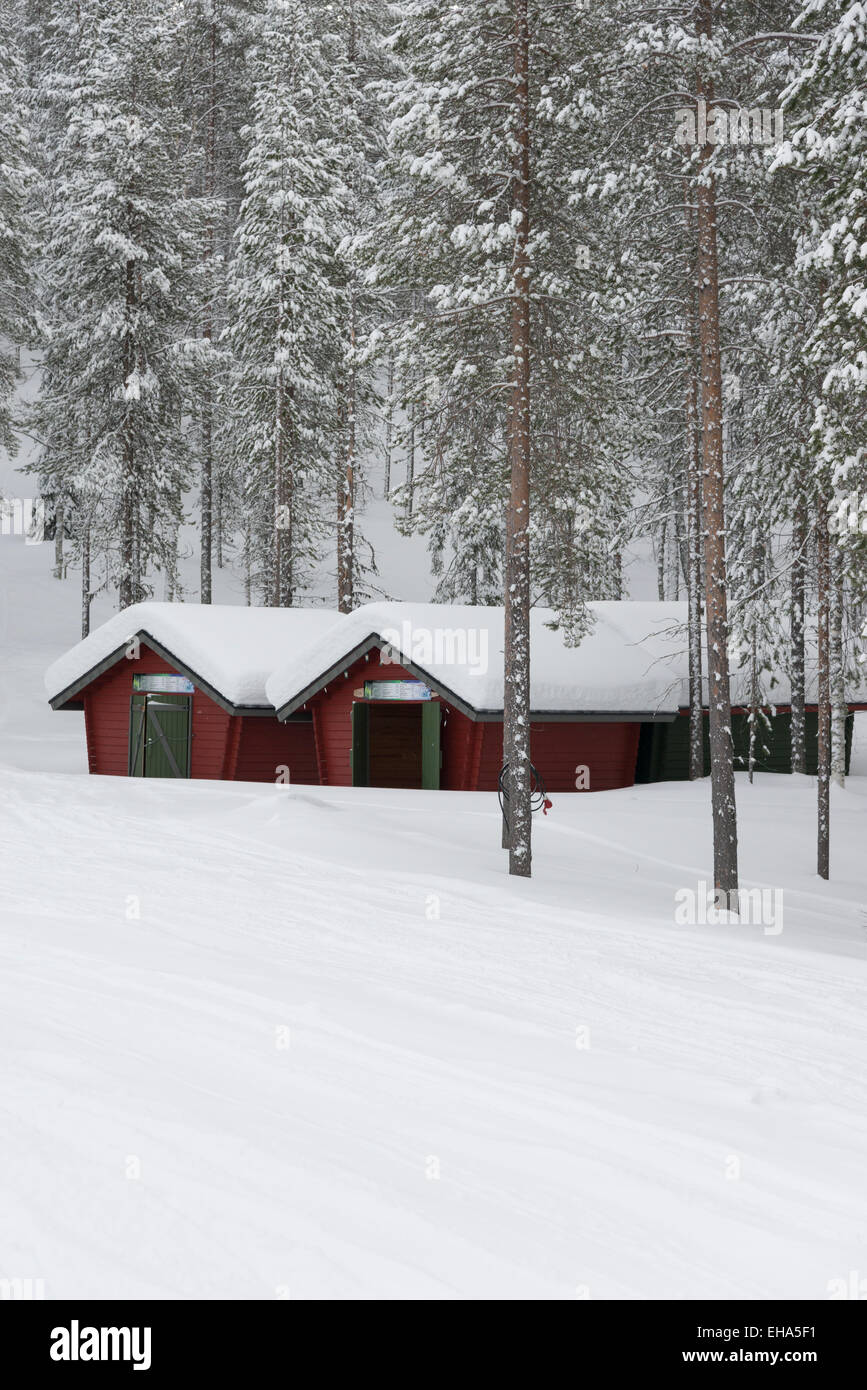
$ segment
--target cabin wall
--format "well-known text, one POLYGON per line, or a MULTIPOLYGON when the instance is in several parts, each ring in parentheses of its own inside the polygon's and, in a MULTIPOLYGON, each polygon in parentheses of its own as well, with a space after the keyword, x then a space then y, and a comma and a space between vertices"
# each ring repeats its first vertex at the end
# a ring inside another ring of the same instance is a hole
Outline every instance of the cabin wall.
POLYGON ((240 726, 237 753, 231 773, 232 779, 242 781, 276 782, 279 768, 289 767, 288 780, 290 784, 318 784, 319 780, 312 720, 280 723, 275 714, 273 718, 254 716, 238 717, 236 721, 240 726))
MULTIPOLYGON (((640 727, 638 723, 543 722, 531 724, 531 757, 550 792, 576 791, 577 768, 584 766, 589 770, 589 790, 606 790, 633 785, 640 727)), ((329 785, 351 785, 352 707, 355 690, 366 680, 413 680, 413 675, 397 665, 383 664, 372 652, 368 661, 362 659, 309 701, 307 708, 313 711, 321 783, 329 785)), ((502 721, 474 721, 441 700, 441 789, 496 791, 502 762, 502 721)))
MULTIPOLYGON (((689 776, 689 716, 681 713, 673 722, 643 725, 636 768, 636 782, 641 783, 672 780, 687 780, 689 776)), ((789 706, 780 706, 768 718, 770 727, 760 726, 756 750, 755 771, 791 774, 791 714, 789 706)), ((732 710, 732 730, 736 771, 747 770, 749 755, 749 715, 741 707, 732 710)), ((808 706, 805 715, 806 774, 816 776, 818 767, 818 714, 815 706, 808 706)), ((707 713, 705 711, 703 733, 704 776, 710 774, 710 750, 707 713)), ((852 737, 852 714, 846 720, 845 743, 846 773, 849 771, 852 737)))
MULTIPOLYGON (((89 770, 92 774, 128 776, 130 709, 133 675, 161 673, 171 669, 163 659, 142 643, 139 658, 120 661, 93 682, 83 694, 89 770)), ((197 688, 192 698, 191 778, 216 779, 229 775, 226 763, 232 717, 197 688)))
MULTIPOLYGON (((640 724, 625 722, 544 721, 531 723, 531 759, 550 793, 574 792, 580 789, 576 786, 579 768, 587 768, 587 791, 604 791, 633 785, 640 724)), ((483 724, 483 741, 476 783, 477 790, 496 790, 503 757, 501 722, 483 724)))

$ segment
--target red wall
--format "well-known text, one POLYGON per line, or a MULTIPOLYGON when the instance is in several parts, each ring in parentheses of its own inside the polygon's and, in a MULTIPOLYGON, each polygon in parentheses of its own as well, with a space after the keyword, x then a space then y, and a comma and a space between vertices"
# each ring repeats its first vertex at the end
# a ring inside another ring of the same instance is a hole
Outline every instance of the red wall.
MULTIPOLYGON (((576 791, 576 769, 583 765, 589 769, 589 791, 633 786, 640 727, 638 723, 576 723, 559 722, 534 722, 531 726, 531 757, 550 792, 576 791)), ((322 784, 351 786, 351 710, 354 690, 366 680, 382 679, 407 680, 413 675, 394 665, 383 665, 374 652, 366 662, 363 658, 308 702, 313 712, 319 768, 322 784)), ((442 789, 496 791, 502 760, 502 723, 475 721, 442 702, 442 789)))
MULTIPOLYGON (((414 679, 404 668, 383 664, 373 652, 367 662, 363 658, 308 703, 314 721, 282 724, 274 717, 230 716, 197 688, 193 696, 191 774, 195 778, 274 782, 278 766, 288 766, 291 784, 351 785, 351 710, 355 689, 368 679, 414 679)), ((604 790, 633 785, 640 725, 625 723, 536 722, 531 725, 531 756, 550 792, 575 791, 576 767, 589 767, 589 790, 604 790)), ((90 773, 127 776, 130 706, 133 674, 166 672, 166 662, 142 644, 139 660, 122 660, 88 687, 83 696, 90 773)), ((442 702, 442 788, 452 790, 495 790, 502 761, 502 723, 474 721, 442 702)))
MULTIPOLYGON (((640 724, 623 722, 600 723, 551 721, 531 723, 531 758, 549 792, 576 792, 577 769, 581 766, 588 768, 587 787, 591 792, 633 786, 640 728, 640 724)), ((496 790, 503 757, 501 723, 485 723, 476 785, 478 790, 496 790)))
MULTIPOLYGON (((130 709, 133 675, 165 672, 168 668, 164 659, 142 644, 139 659, 122 659, 88 686, 84 693, 84 707, 90 773, 126 776, 128 772, 130 709)), ((191 777, 218 779, 228 775, 227 758, 231 717, 197 688, 193 695, 191 761, 191 777)))
MULTIPOLYGON (((277 766, 288 766, 290 783, 318 783, 312 723, 280 723, 275 717, 231 716, 197 688, 192 697, 191 777, 195 778, 275 782, 277 766)), ((96 680, 83 692, 89 768, 90 773, 126 776, 128 771, 130 705, 133 675, 165 672, 170 669, 164 659, 142 644, 138 660, 122 660, 96 680)))
POLYGON ((240 726, 237 754, 230 774, 233 780, 271 782, 276 780, 278 767, 288 766, 290 784, 317 784, 319 780, 312 722, 292 722, 280 723, 275 716, 271 718, 250 716, 237 718, 232 721, 240 726))

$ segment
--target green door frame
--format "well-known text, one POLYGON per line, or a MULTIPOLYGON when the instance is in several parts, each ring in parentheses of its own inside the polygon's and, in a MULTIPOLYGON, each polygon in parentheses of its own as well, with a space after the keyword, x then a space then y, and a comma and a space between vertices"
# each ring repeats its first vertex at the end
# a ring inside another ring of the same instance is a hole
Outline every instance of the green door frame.
POLYGON ((131 701, 130 730, 129 775, 187 779, 191 774, 191 723, 192 701, 190 696, 184 695, 143 692, 134 692, 131 701))
POLYGON ((441 746, 440 732, 441 728, 441 709, 439 701, 430 700, 423 703, 422 708, 422 789, 440 790, 441 746))
MULTIPOLYGON (((441 707, 439 701, 423 701, 421 712, 422 768, 422 789, 440 789, 441 752, 441 707)), ((370 703, 357 701, 351 707, 352 733, 351 762, 351 780, 353 786, 368 786, 370 771, 370 703)))

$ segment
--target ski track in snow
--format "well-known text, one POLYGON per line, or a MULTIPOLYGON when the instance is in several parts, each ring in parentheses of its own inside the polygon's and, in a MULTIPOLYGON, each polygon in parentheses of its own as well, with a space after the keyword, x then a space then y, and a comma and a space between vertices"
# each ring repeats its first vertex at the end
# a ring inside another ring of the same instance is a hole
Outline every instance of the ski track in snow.
MULTIPOLYGON (((867 1122, 864 940, 856 905, 832 882, 824 911, 795 841, 810 845, 812 790, 792 789, 790 845, 774 834, 775 778, 739 787, 746 882, 788 882, 784 934, 767 938, 758 927, 675 927, 673 891, 696 880, 707 851, 706 785, 557 798, 553 813, 536 827, 536 876, 531 883, 507 881, 493 796, 33 776, 6 769, 0 801, 4 842, 13 854, 3 915, 0 1107, 5 1160, 0 1178, 0 1275, 45 1278, 47 1296, 372 1298, 815 1297, 865 1263, 867 1122), (131 1155, 141 1163, 140 1178, 125 1176, 131 1155), (578 1028, 590 1028, 589 1047, 575 1046, 578 1028), (441 916, 426 917, 435 893, 441 916)), ((838 798, 840 881, 856 877, 866 785, 856 778, 838 798)))

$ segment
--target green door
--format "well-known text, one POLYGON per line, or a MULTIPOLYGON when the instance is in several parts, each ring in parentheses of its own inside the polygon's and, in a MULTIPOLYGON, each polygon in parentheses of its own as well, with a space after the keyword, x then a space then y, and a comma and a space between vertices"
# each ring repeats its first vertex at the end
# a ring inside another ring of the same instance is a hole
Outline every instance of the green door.
POLYGON ((440 789, 440 765, 441 761, 440 744, 440 722, 441 710, 439 702, 431 700, 422 703, 422 789, 440 789))
POLYGON ((145 738, 147 695, 143 693, 135 693, 132 697, 131 704, 129 748, 129 766, 128 771, 130 776, 143 776, 145 761, 145 738))
POLYGON ((132 696, 130 734, 130 775, 151 777, 186 778, 190 777, 190 747, 191 699, 186 695, 138 693, 132 696))
POLYGON ((353 786, 369 786, 369 705, 362 703, 355 703, 352 707, 352 739, 351 770, 353 786))

